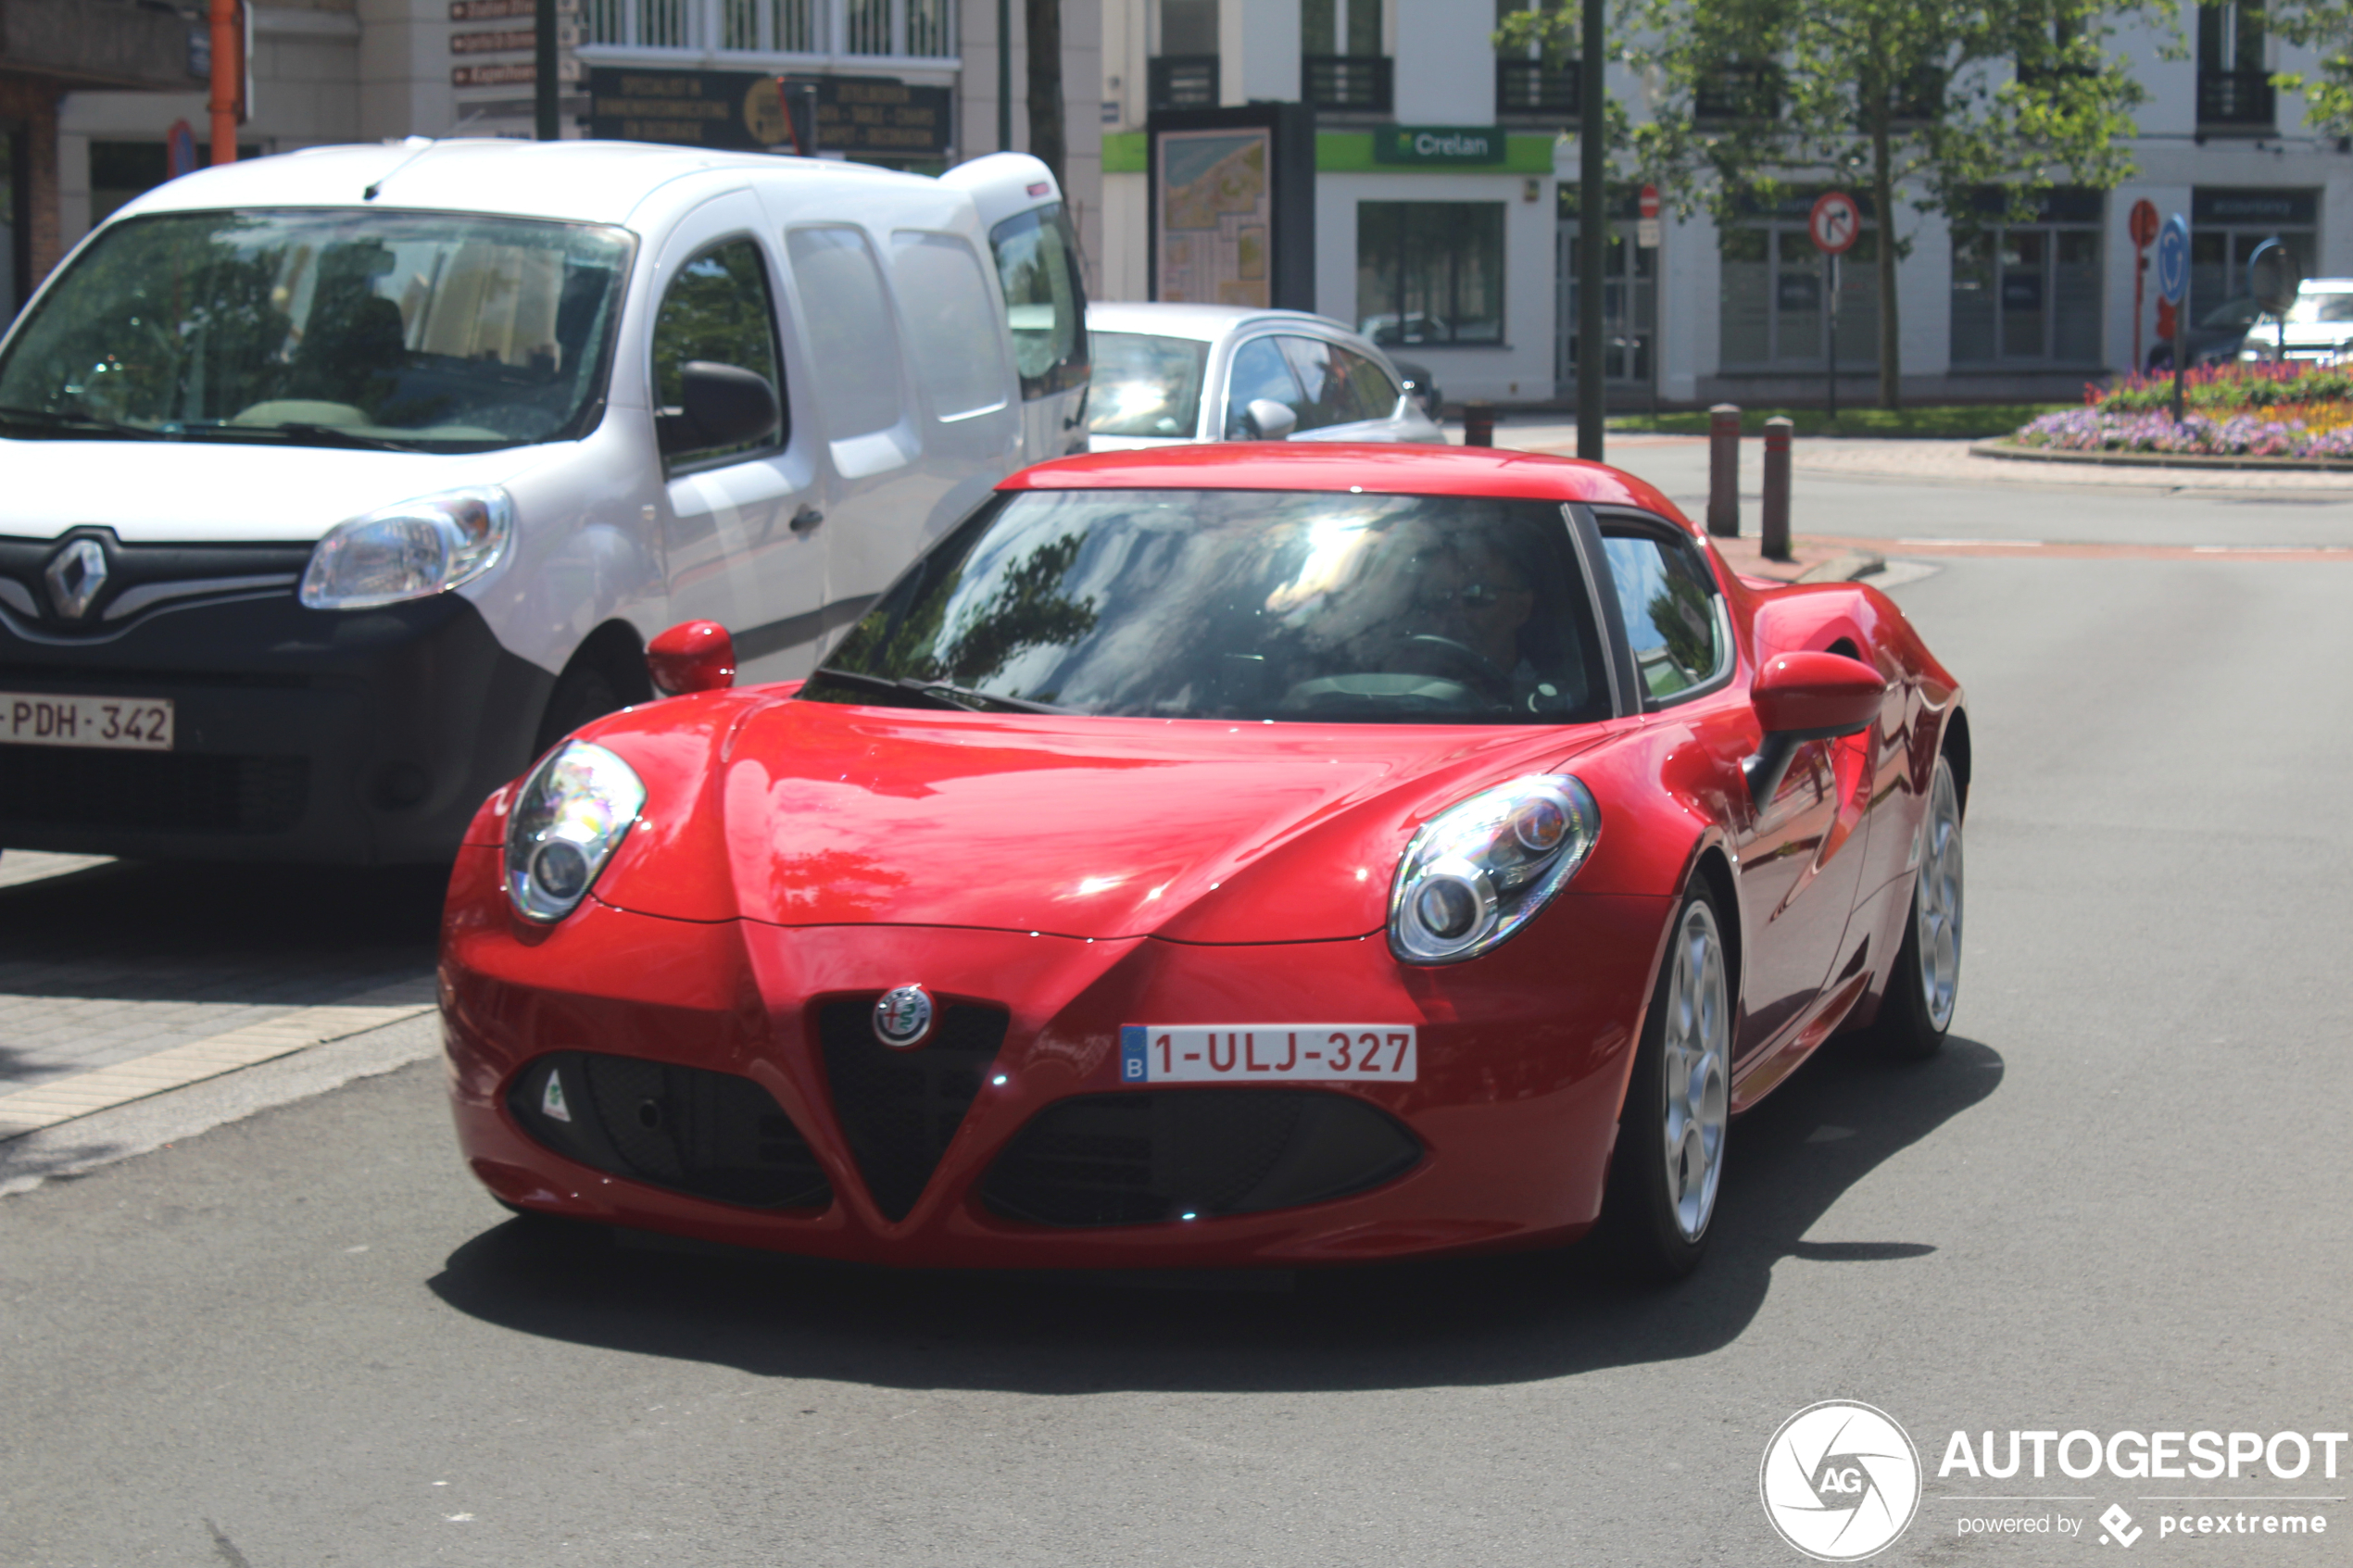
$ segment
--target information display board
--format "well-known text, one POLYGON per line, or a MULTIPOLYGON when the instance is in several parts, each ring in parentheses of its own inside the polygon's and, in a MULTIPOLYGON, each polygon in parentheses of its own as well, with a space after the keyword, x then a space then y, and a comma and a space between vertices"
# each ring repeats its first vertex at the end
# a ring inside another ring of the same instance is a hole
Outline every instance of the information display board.
MULTIPOLYGON (((791 146, 793 138, 779 77, 761 73, 599 67, 589 72, 591 135, 600 139, 648 141, 719 149, 762 150, 791 146)), ((792 87, 814 90, 818 153, 863 157, 910 158, 945 156, 950 145, 951 90, 910 84, 893 78, 821 76, 785 79, 792 87)))
POLYGON ((1314 309, 1314 115, 1305 105, 1266 104, 1234 108, 1163 111, 1149 120, 1151 297, 1156 300, 1314 309))

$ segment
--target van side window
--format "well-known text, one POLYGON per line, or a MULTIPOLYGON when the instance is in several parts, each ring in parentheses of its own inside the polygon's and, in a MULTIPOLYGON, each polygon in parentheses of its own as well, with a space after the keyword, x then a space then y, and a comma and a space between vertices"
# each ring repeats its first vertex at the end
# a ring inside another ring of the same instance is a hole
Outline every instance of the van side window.
POLYGON ((951 234, 900 231, 892 233, 894 279, 911 323, 917 363, 937 419, 947 420, 1003 406, 1003 363, 979 259, 966 242, 951 234))
POLYGON ((1606 532, 1603 544, 1647 706, 1713 684, 1729 670, 1730 654, 1728 621, 1712 574, 1694 545, 1647 531, 1606 532))
POLYGON ((789 433, 789 415, 780 374, 775 325, 764 258, 756 241, 739 237, 710 247, 682 268, 664 293, 652 332, 652 359, 656 405, 662 409, 676 409, 683 404, 683 365, 698 360, 735 366, 760 374, 776 390, 781 422, 768 433, 737 445, 669 452, 670 467, 774 448, 784 444, 789 433))
POLYGON ((864 230, 848 224, 795 228, 786 234, 787 251, 803 308, 812 360, 831 378, 824 403, 826 435, 835 442, 889 429, 902 417, 898 331, 876 258, 864 230))
POLYGON ((1088 344, 1084 329, 1085 297, 1077 271, 1076 242, 1063 207, 1059 202, 1015 216, 992 229, 990 239, 1002 286, 1024 399, 1032 400, 1082 385, 1089 373, 1088 344))

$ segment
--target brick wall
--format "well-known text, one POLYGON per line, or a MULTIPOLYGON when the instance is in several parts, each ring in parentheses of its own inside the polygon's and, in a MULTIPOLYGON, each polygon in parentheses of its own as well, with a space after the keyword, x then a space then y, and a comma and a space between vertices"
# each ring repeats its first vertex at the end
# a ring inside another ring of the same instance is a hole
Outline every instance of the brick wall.
POLYGON ((19 285, 27 294, 61 257, 57 156, 57 86, 45 81, 0 75, 0 117, 25 137, 27 144, 20 165, 27 174, 29 218, 29 270, 19 285))

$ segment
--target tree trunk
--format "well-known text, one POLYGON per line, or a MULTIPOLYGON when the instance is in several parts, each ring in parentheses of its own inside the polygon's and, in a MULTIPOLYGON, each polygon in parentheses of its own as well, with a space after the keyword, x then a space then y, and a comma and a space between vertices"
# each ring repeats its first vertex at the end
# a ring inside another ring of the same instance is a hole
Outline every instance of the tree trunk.
POLYGON ((1881 408, 1895 410, 1900 405, 1900 349, 1896 284, 1895 212, 1891 139, 1884 116, 1876 118, 1872 130, 1872 194, 1879 223, 1877 257, 1881 408))
POLYGON ((1062 0, 1026 0, 1027 107, 1030 152, 1049 166, 1059 187, 1064 183, 1065 142, 1062 59, 1062 0))

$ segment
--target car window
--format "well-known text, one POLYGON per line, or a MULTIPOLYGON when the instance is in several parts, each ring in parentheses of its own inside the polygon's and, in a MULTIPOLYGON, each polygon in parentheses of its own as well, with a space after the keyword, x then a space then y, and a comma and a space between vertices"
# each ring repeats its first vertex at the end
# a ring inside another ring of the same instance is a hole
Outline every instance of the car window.
POLYGON ((2303 324, 2353 320, 2353 293, 2307 292, 2290 305, 2285 320, 2291 323, 2303 324))
POLYGON ((800 694, 811 700, 852 703, 925 700, 905 684, 943 681, 960 689, 944 702, 1045 706, 1079 714, 1311 722, 1554 724, 1599 721, 1611 714, 1592 603, 1559 504, 1510 498, 1270 491, 1022 491, 1002 496, 935 546, 859 622, 800 694))
POLYGON ((1645 531, 1607 533, 1604 545, 1633 657, 1647 699, 1665 699, 1710 684, 1729 669, 1730 650, 1727 621, 1715 581, 1695 546, 1645 531))
POLYGON ((1024 399, 1031 400, 1082 385, 1088 377, 1088 335, 1084 330, 1085 295, 1077 272, 1076 240, 1063 205, 1057 203, 1016 216, 996 226, 989 234, 1000 278, 1024 399))
POLYGON ((794 277, 806 315, 812 362, 826 369, 827 387, 824 408, 827 436, 835 442, 887 429, 901 419, 898 338, 894 319, 872 245, 862 229, 848 224, 793 228, 786 236, 794 277))
MULTIPOLYGON (((735 366, 762 375, 777 392, 780 411, 785 406, 767 270, 758 243, 747 237, 728 240, 705 250, 681 269, 664 294, 653 330, 652 355, 656 404, 662 409, 677 409, 683 402, 682 367, 697 359, 735 366)), ((672 451, 668 457, 672 466, 769 448, 783 443, 789 431, 788 418, 764 436, 733 446, 672 451)))
POLYGON ((1192 437, 1197 428, 1209 345, 1203 342, 1143 333, 1105 332, 1092 334, 1093 370, 1087 408, 1089 433, 1121 436, 1192 437))
POLYGON ((0 368, 0 406, 103 422, 176 440, 363 445, 375 441, 445 452, 578 438, 600 418, 615 324, 634 241, 621 230, 477 215, 329 209, 166 212, 107 225, 82 249, 18 326, 0 368))
POLYGON ((1401 394, 1398 385, 1382 367, 1368 358, 1347 349, 1335 347, 1332 352, 1335 362, 1345 368, 1353 411, 1344 416, 1350 420, 1387 420, 1394 415, 1401 394))
POLYGON ((1298 382, 1274 337, 1262 336, 1246 341, 1235 350, 1228 373, 1225 440, 1250 440, 1253 436, 1242 415, 1251 402, 1262 398, 1278 402, 1297 412, 1305 401, 1298 382))
POLYGON ((1294 406, 1301 432, 1352 420, 1353 395, 1344 367, 1337 363, 1332 346, 1319 340, 1286 335, 1278 340, 1302 388, 1302 400, 1294 406))
POLYGON ((892 235, 894 276, 910 320, 915 358, 937 417, 944 420, 997 408, 1007 402, 1005 370, 980 261, 967 242, 954 235, 900 230, 892 235))

